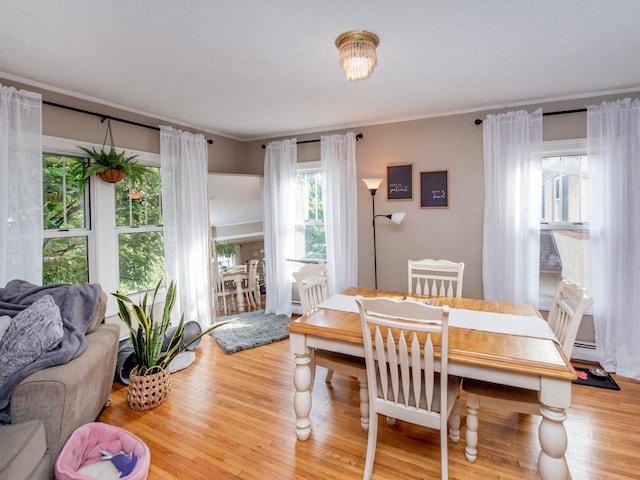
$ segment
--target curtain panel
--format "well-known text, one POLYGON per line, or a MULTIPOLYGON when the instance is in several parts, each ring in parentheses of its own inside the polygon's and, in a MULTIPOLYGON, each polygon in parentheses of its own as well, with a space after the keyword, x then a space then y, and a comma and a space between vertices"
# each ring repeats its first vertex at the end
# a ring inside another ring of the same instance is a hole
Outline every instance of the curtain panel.
POLYGON ((42 133, 42 100, 40 94, 17 89, 0 85, 0 286, 4 286, 11 279, 21 279, 37 285, 42 284, 43 214, 42 133))
POLYGON ((292 315, 292 263, 286 260, 295 252, 294 243, 296 167, 297 157, 297 143, 295 139, 290 139, 272 142, 266 145, 264 176, 264 236, 266 267, 266 285, 267 291, 265 311, 269 313, 292 315))
POLYGON ((640 294, 640 188, 640 99, 627 99, 587 107, 587 126, 591 214, 590 232, 592 271, 592 291, 596 345, 600 361, 605 370, 640 380, 640 294))
POLYGON ((209 268, 210 258, 207 182, 208 166, 206 141, 203 135, 176 130, 170 127, 161 126, 161 171, 164 226, 165 260, 168 281, 174 280, 177 288, 177 299, 173 314, 176 321, 183 312, 185 323, 189 321, 197 321, 204 329, 211 324, 210 272, 209 268))
POLYGON ((321 163, 324 182, 324 212, 328 274, 333 291, 338 293, 351 286, 357 285, 358 279, 357 196, 356 153, 356 133, 350 132, 344 135, 321 136, 321 163))
POLYGON ((483 131, 485 194, 483 244, 483 276, 484 298, 488 300, 524 303, 537 305, 539 300, 539 246, 541 207, 540 196, 542 153, 542 112, 540 108, 531 114, 521 111, 489 116, 483 122, 483 131))

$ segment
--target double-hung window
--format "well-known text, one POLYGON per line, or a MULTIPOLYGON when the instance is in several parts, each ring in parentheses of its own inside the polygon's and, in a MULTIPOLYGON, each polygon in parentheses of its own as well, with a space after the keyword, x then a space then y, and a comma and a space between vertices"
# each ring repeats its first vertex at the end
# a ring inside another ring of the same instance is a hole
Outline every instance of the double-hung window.
POLYGON ((127 179, 115 184, 108 184, 94 176, 85 183, 84 178, 87 162, 75 141, 44 136, 43 143, 44 241, 43 248, 43 284, 62 282, 72 283, 97 282, 108 292, 119 290, 127 294, 151 290, 164 275, 164 248, 159 155, 146 152, 126 152, 138 155, 138 164, 145 167, 145 174, 133 183, 127 179))
POLYGON ((296 211, 295 234, 295 258, 312 261, 326 261, 326 246, 323 201, 323 182, 320 162, 305 162, 298 164, 296 179, 296 211))
POLYGON ((589 201, 589 179, 588 158, 586 152, 586 139, 565 141, 545 142, 543 155, 541 192, 542 212, 540 235, 540 309, 548 310, 558 283, 562 279, 578 283, 590 292, 591 285, 589 229, 590 214, 589 201))

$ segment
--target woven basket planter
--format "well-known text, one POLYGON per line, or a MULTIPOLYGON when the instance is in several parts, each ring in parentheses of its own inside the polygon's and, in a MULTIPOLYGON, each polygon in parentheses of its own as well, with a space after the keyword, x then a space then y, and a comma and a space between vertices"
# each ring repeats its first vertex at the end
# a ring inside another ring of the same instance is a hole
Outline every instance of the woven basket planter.
POLYGON ((98 173, 99 178, 101 178, 104 182, 109 183, 117 183, 124 179, 124 171, 120 169, 109 169, 102 172, 98 173))
POLYGON ((138 368, 136 367, 130 372, 127 398, 130 408, 137 410, 143 410, 155 408, 165 401, 171 389, 171 379, 169 367, 156 374, 141 376, 137 375, 138 368))

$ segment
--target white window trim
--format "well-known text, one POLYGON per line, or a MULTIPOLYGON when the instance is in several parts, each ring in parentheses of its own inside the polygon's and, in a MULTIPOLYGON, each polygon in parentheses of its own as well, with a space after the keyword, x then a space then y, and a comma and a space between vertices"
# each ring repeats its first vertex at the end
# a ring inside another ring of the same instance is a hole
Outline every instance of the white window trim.
MULTIPOLYGON (((124 232, 116 228, 115 221, 115 208, 113 208, 114 186, 98 180, 94 175, 90 180, 90 229, 88 233, 89 283, 99 283, 107 295, 108 299, 106 317, 118 315, 117 301, 110 293, 116 291, 119 287, 118 256, 118 242, 117 235, 124 232)), ((103 145, 89 142, 58 137, 43 135, 42 140, 43 153, 80 157, 86 157, 86 153, 77 147, 102 149, 103 145)), ((155 153, 125 148, 127 155, 137 155, 136 161, 143 166, 160 167, 160 155, 155 153)), ((164 301, 166 289, 162 288, 158 293, 157 303, 164 301)), ((141 301, 142 295, 133 295, 129 297, 135 302, 141 301)), ((118 151, 124 148, 115 146, 118 151)), ((143 231, 137 227, 136 232, 143 231)))
MULTIPOLYGON (((542 157, 577 155, 586 155, 588 147, 586 138, 571 139, 550 141, 543 141, 543 148, 542 157)), ((574 230, 580 228, 581 223, 570 224, 566 222, 549 222, 547 223, 541 223, 541 229, 552 229, 556 230, 561 229, 574 230)), ((539 300, 538 309, 542 311, 550 311, 554 295, 540 293, 539 300)), ((593 315, 591 305, 584 313, 588 315, 593 315)))

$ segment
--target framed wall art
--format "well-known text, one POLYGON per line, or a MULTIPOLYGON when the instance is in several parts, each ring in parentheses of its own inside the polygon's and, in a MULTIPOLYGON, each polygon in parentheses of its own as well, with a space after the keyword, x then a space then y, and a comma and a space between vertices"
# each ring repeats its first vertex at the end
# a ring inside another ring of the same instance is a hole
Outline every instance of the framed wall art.
POLYGON ((425 208, 429 207, 436 208, 448 208, 449 204, 448 179, 448 170, 438 171, 420 172, 421 202, 420 206, 425 208))
POLYGON ((412 200, 413 198, 412 184, 413 172, 413 164, 405 164, 403 165, 387 165, 387 198, 390 200, 412 200))

